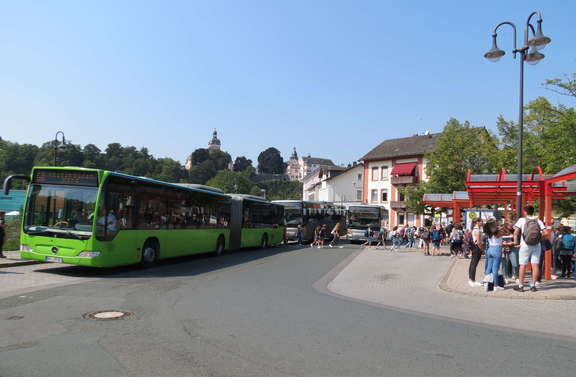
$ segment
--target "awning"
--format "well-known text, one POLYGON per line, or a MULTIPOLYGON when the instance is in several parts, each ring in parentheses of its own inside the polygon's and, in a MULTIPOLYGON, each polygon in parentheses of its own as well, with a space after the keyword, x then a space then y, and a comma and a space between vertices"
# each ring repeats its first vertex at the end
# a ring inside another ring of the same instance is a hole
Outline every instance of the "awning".
POLYGON ((404 163, 402 164, 398 164, 393 166, 393 168, 390 175, 408 176, 412 176, 417 164, 415 163, 404 163))

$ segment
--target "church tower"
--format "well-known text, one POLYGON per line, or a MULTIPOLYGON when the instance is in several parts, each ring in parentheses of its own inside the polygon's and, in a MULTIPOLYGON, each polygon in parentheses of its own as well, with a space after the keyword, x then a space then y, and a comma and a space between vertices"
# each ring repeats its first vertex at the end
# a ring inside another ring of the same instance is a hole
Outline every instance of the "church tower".
POLYGON ((221 150, 221 141, 218 139, 216 130, 214 130, 212 139, 209 141, 208 145, 208 149, 210 152, 218 150, 221 150))

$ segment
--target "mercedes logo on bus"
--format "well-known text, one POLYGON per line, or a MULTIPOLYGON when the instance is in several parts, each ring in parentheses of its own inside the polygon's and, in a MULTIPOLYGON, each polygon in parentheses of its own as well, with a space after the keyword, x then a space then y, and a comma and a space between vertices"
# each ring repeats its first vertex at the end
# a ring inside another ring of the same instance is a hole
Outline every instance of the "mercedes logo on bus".
POLYGON ((52 253, 56 254, 58 252, 58 248, 56 247, 52 247, 51 250, 52 253))

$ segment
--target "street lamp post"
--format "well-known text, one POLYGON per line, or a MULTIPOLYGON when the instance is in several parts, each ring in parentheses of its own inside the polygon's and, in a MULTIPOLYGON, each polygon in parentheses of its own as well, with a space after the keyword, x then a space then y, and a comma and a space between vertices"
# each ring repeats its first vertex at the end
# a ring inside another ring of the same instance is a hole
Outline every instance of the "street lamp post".
POLYGON ((57 166, 57 151, 59 147, 58 135, 61 135, 62 137, 62 146, 64 146, 66 141, 64 133, 62 131, 58 131, 55 136, 54 143, 54 166, 57 166))
POLYGON ((484 54, 484 57, 493 62, 497 62, 501 57, 505 55, 505 52, 497 47, 497 31, 500 26, 504 25, 508 25, 512 27, 514 31, 513 50, 512 49, 513 57, 516 58, 516 53, 520 54, 520 66, 519 111, 518 160, 517 197, 516 206, 518 218, 522 217, 522 212, 523 202, 522 198, 523 164, 523 138, 524 76, 524 62, 533 65, 537 64, 545 56, 538 51, 542 49, 552 40, 550 38, 543 35, 541 26, 542 22, 541 12, 533 11, 529 16, 526 22, 524 33, 524 44, 521 48, 517 48, 517 30, 514 23, 506 21, 500 23, 494 28, 492 36, 492 47, 488 52, 484 54), (538 15, 536 31, 530 21, 534 15, 538 15), (529 40, 529 31, 532 31, 533 37, 529 40))

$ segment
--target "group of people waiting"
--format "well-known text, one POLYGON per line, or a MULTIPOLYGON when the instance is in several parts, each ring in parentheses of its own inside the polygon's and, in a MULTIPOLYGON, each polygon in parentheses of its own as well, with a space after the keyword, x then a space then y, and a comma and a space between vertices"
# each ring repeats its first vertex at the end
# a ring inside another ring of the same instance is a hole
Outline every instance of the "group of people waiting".
POLYGON ((533 215, 535 211, 533 206, 529 205, 524 208, 524 216, 517 220, 512 213, 502 222, 492 218, 485 222, 478 218, 473 221, 471 259, 469 267, 469 286, 478 287, 484 286, 486 290, 493 291, 503 290, 505 283, 516 282, 514 290, 521 292, 525 290, 526 271, 531 267, 531 280, 529 290, 535 293, 541 286, 541 277, 543 273, 543 251, 553 249, 554 270, 556 277, 567 278, 573 276, 573 265, 572 260, 576 250, 576 240, 570 227, 561 226, 552 231, 551 238, 544 237, 545 226, 542 221, 533 215), (476 280, 476 270, 483 253, 486 255, 483 283, 476 280))

